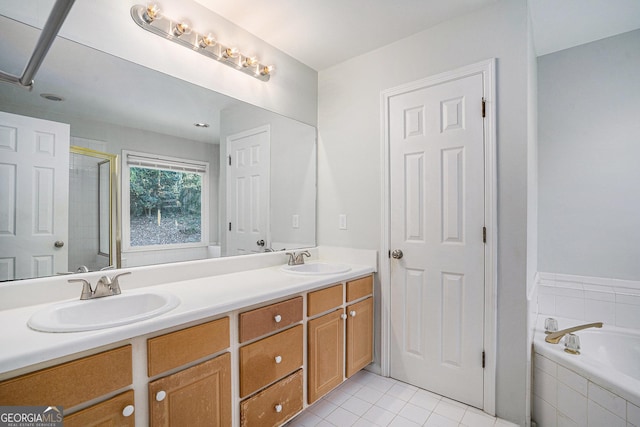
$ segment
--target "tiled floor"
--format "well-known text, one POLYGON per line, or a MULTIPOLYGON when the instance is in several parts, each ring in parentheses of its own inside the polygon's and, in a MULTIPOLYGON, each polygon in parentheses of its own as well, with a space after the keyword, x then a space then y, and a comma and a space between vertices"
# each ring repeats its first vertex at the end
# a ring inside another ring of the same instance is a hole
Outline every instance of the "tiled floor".
POLYGON ((350 426, 359 427, 385 426, 396 427, 430 426, 445 427, 507 427, 516 425, 506 421, 492 417, 479 410, 396 380, 379 376, 362 370, 288 423, 286 427, 346 427, 350 426))

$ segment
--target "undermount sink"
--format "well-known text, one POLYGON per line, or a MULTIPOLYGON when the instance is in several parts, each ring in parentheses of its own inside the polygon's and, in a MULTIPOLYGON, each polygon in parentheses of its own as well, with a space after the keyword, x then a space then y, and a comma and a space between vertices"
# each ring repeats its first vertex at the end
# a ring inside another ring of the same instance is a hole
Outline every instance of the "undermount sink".
POLYGON ((349 271, 352 269, 348 265, 318 262, 308 263, 297 265, 285 265, 281 267, 282 270, 288 273, 303 275, 323 275, 344 273, 349 271))
POLYGON ((158 316, 172 310, 180 304, 180 300, 173 294, 155 291, 138 292, 134 291, 106 297, 87 300, 77 300, 52 304, 33 314, 27 323, 29 327, 35 330, 45 332, 77 332, 109 328, 128 324, 158 316))

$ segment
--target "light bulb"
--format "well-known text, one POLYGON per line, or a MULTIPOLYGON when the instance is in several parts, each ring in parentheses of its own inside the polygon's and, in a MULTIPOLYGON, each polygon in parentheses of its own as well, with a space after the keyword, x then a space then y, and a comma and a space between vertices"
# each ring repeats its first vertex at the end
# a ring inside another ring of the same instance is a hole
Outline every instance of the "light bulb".
POLYGON ((258 62, 257 58, 255 57, 245 57, 243 64, 244 67, 251 67, 255 66, 258 62))
POLYGON ((266 66, 261 69, 260 74, 264 76, 269 75, 274 72, 274 66, 270 65, 268 66, 266 66))
POLYGON ((144 19, 146 23, 150 24, 155 20, 161 17, 160 12, 159 6, 156 4, 149 4, 143 14, 143 19, 144 19))
POLYGON ((207 36, 203 36, 200 40, 199 42, 199 46, 203 49, 216 44, 216 40, 214 36, 209 33, 207 36))
POLYGON ((230 58, 234 58, 238 56, 238 49, 234 47, 235 48, 229 48, 225 49, 224 54, 225 57, 230 58))
POLYGON ((176 37, 179 37, 184 34, 189 34, 191 31, 189 24, 185 22, 182 22, 177 24, 174 28, 173 33, 176 37))

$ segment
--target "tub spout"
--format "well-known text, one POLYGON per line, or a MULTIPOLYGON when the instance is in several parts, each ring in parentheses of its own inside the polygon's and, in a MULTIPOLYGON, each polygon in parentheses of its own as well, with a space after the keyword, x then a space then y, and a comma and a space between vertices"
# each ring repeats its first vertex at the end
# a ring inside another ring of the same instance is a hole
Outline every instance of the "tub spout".
POLYGON ((594 322, 596 323, 591 323, 577 326, 557 331, 550 334, 546 336, 545 341, 554 344, 558 344, 559 342, 566 334, 593 327, 600 328, 603 326, 603 322, 594 322))

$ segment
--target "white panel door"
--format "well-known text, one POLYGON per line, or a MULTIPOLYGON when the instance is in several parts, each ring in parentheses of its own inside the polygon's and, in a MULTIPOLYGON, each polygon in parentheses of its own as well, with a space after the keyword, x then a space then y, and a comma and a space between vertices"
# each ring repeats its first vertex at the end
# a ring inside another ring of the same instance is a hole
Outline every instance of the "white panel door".
POLYGON ((262 252, 268 246, 269 234, 270 151, 270 126, 263 126, 258 128, 231 135, 227 139, 228 166, 227 171, 227 255, 233 255, 262 252))
POLYGON ((482 111, 483 83, 481 74, 462 78, 392 96, 389 102, 391 221, 391 248, 402 251, 403 257, 391 261, 391 376, 456 400, 481 408, 483 404, 483 372, 482 361, 484 326, 484 147, 482 111))
POLYGON ((0 201, 0 280, 7 280, 48 276, 68 270, 67 262, 69 145, 70 135, 69 125, 0 112, 0 201))

